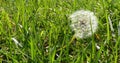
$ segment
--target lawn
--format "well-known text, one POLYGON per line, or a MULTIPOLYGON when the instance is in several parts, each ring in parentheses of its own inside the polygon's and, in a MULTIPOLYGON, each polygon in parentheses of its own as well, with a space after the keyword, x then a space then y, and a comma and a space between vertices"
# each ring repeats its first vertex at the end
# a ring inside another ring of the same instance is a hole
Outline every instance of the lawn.
POLYGON ((119 24, 120 18, 120 1, 118 0, 0 0, 0 62, 3 63, 120 63, 120 22, 119 24), (99 25, 97 31, 91 37, 83 38, 78 38, 74 37, 75 32, 70 28, 71 21, 68 17, 73 13, 79 10, 88 10, 94 12, 98 20, 99 25))

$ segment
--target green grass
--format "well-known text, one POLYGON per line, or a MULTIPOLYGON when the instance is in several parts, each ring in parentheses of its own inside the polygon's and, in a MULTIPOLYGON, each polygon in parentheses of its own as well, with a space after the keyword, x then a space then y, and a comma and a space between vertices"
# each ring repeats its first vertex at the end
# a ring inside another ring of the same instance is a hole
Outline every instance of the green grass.
POLYGON ((0 62, 7 63, 88 63, 86 62, 93 63, 120 63, 120 37, 119 39, 117 28, 118 30, 118 25, 120 18, 120 1, 118 0, 0 0, 0 62), (98 18, 99 22, 99 27, 97 31, 94 35, 95 36, 84 39, 78 39, 74 37, 74 33, 71 29, 69 25, 70 25, 70 21, 69 16, 74 12, 81 9, 89 10, 91 11, 95 13, 95 14, 98 18), (113 38, 112 33, 113 33, 111 30, 108 17, 110 17, 114 30, 114 32, 115 36, 113 38), (23 46, 16 45, 14 41, 10 38, 14 38, 23 46), (100 49, 96 48, 95 44, 99 45, 100 49), (22 27, 19 26, 21 25, 22 27))

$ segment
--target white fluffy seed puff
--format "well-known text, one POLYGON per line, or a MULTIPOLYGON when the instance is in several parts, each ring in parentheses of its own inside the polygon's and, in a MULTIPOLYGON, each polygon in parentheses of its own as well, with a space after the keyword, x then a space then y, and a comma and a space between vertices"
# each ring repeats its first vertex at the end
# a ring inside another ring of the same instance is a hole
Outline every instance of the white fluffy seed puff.
POLYGON ((81 11, 76 11, 76 12, 70 15, 71 23, 71 25, 70 26, 75 33, 74 37, 75 36, 77 38, 84 38, 89 37, 94 33, 95 33, 98 26, 98 23, 97 18, 94 14, 94 13, 90 11, 80 10, 81 11))

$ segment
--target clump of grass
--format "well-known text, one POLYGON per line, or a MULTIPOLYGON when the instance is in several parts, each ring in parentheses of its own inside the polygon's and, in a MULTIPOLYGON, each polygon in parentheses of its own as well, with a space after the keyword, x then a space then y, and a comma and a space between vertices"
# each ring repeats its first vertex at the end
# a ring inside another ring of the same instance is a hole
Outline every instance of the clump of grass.
POLYGON ((120 61, 120 47, 119 38, 117 28, 118 30, 119 13, 120 6, 119 5, 119 0, 112 1, 112 0, 107 1, 103 0, 96 1, 94 0, 87 1, 83 0, 64 0, 66 1, 60 0, 54 0, 56 1, 50 0, 4 0, 0 0, 0 51, 0 62, 12 62, 19 63, 17 62, 26 63, 32 63, 30 62, 37 63, 65 63, 82 63, 86 62, 95 63, 119 63, 120 61), (77 10, 79 10, 82 9, 93 11, 98 18, 99 22, 98 32, 97 32, 91 37, 77 40, 72 38, 74 34, 69 26, 70 26, 70 24, 69 15, 77 10), (14 42, 11 38, 14 38, 23 46, 21 47, 14 42), (114 30, 114 38, 112 35, 113 33, 109 22, 111 19, 112 26, 114 30), (100 49, 95 48, 96 43, 100 48, 100 49), (71 40, 73 42, 70 44, 71 40))

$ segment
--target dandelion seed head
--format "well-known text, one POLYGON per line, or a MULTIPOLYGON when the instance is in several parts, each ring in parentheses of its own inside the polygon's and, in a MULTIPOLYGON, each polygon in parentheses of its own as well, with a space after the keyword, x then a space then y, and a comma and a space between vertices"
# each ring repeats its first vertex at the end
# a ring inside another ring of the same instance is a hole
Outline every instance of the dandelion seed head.
POLYGON ((96 30, 98 26, 98 22, 96 17, 93 12, 89 11, 82 10, 78 11, 77 11, 71 15, 70 14, 71 23, 70 27, 71 27, 74 32, 75 30, 75 37, 80 38, 84 38, 88 37, 92 35, 92 32, 94 33, 96 30), (92 28, 92 31, 91 30, 92 28))

